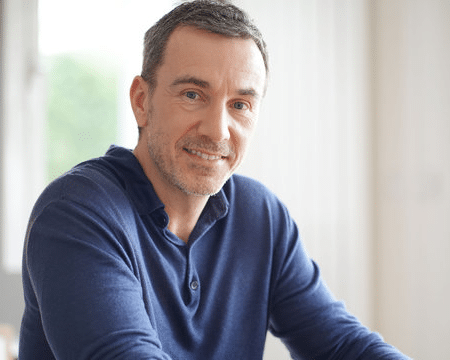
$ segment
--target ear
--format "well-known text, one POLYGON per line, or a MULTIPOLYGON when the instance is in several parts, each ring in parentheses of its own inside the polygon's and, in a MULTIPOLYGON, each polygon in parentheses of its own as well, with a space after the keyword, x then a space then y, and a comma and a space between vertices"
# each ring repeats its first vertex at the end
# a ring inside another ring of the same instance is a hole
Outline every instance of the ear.
POLYGON ((146 127, 148 117, 147 114, 149 106, 149 87, 145 80, 140 76, 136 76, 133 80, 130 90, 130 99, 133 112, 135 116, 138 127, 146 127))

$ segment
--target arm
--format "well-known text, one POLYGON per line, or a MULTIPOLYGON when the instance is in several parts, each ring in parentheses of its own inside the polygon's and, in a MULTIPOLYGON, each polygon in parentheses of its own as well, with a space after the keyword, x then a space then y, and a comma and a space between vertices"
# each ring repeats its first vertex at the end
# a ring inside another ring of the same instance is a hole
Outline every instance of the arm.
POLYGON ((379 335, 370 331, 365 327, 354 317, 348 313, 342 303, 335 300, 321 278, 319 268, 308 256, 302 246, 295 224, 291 220, 287 222, 289 240, 279 244, 276 257, 280 260, 277 267, 276 282, 271 310, 270 327, 271 332, 283 341, 295 359, 367 359, 409 359, 393 347, 385 343, 379 335))
POLYGON ((35 297, 36 296, 46 340, 57 359, 170 359, 162 350, 157 332, 150 320, 149 309, 146 308, 142 299, 142 291, 129 249, 125 248, 120 238, 125 236, 112 227, 99 215, 84 206, 68 200, 57 200, 46 206, 31 225, 27 238, 24 258, 35 297))

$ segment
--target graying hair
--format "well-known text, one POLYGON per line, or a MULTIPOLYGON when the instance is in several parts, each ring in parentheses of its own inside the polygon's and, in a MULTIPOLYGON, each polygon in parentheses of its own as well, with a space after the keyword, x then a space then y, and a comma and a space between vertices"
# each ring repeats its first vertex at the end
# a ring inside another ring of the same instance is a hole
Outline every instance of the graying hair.
POLYGON ((151 93, 156 85, 156 74, 158 69, 162 64, 164 56, 164 52, 170 35, 178 26, 190 26, 227 37, 247 39, 252 39, 258 47, 262 55, 267 76, 269 71, 268 60, 268 55, 265 43, 260 32, 253 22, 244 11, 227 1, 209 0, 197 0, 189 2, 185 2, 175 8, 164 16, 153 26, 146 32, 144 40, 144 55, 141 77, 149 84, 151 93))

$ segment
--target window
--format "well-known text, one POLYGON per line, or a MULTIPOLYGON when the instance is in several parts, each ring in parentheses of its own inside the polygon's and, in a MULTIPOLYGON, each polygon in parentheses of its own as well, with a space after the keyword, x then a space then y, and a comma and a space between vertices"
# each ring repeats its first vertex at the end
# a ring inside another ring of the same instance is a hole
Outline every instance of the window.
POLYGON ((1 230, 3 266, 9 272, 20 272, 23 242, 28 217, 35 201, 47 183, 81 161, 104 154, 110 144, 114 143, 131 148, 137 142, 137 128, 128 100, 128 93, 133 77, 141 72, 143 36, 146 30, 174 5, 171 0, 151 1, 130 1, 82 0, 75 2, 63 2, 55 0, 34 0, 30 1, 5 1, 2 10, 2 88, 1 177, 2 193, 1 230))
POLYGON ((70 3, 53 0, 40 0, 39 12, 40 28, 39 46, 47 81, 47 95, 45 120, 46 154, 46 182, 52 180, 78 163, 87 159, 103 155, 110 144, 114 143, 133 148, 137 140, 136 126, 128 101, 128 92, 133 76, 140 73, 143 35, 147 28, 172 6, 170 1, 151 2, 133 1, 94 1, 86 0, 70 3))

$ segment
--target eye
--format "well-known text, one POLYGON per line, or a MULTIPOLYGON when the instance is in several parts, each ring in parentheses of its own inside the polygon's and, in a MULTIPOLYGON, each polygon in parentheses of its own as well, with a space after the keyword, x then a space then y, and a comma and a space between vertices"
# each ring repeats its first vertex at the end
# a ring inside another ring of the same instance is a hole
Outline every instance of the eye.
POLYGON ((184 94, 188 99, 192 100, 196 100, 199 96, 199 94, 193 91, 188 91, 184 94))
POLYGON ((242 102, 237 102, 233 103, 233 108, 237 109, 238 110, 244 110, 248 109, 248 105, 246 103, 242 102))

